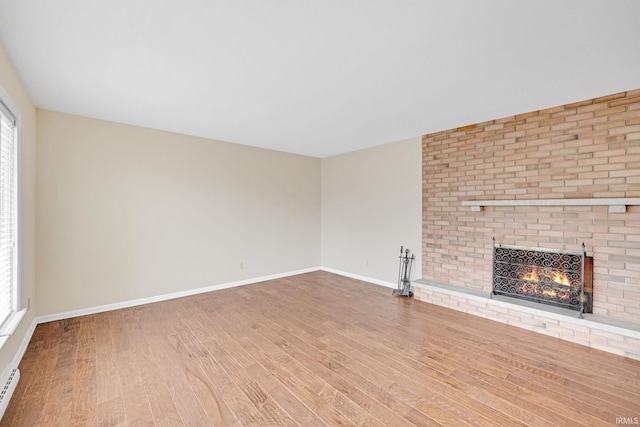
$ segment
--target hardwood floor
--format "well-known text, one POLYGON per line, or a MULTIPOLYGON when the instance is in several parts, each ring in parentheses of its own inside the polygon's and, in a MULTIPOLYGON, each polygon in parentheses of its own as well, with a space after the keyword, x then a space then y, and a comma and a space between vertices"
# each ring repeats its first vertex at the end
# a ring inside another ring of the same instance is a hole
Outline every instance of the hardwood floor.
POLYGON ((305 426, 330 425, 402 426, 406 425, 485 426, 616 425, 617 417, 640 417, 640 362, 414 300, 390 296, 392 290, 324 272, 313 273, 142 306, 38 325, 20 366, 22 376, 0 426, 147 425, 178 426, 296 425, 305 426))

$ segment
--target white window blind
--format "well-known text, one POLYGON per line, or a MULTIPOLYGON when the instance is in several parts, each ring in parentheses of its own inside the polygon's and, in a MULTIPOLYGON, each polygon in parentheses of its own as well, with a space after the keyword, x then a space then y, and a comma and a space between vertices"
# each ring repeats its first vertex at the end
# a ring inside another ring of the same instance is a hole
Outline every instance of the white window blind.
POLYGON ((18 252, 17 243, 17 133, 15 118, 4 104, 0 101, 0 334, 6 334, 8 328, 13 329, 6 323, 12 323, 13 316, 17 311, 17 267, 18 263, 17 256, 18 252))

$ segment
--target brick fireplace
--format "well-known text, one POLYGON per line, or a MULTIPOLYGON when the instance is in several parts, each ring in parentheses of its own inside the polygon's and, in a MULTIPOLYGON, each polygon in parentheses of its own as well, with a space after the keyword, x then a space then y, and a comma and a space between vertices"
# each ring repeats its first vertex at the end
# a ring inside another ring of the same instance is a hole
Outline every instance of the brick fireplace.
POLYGON ((630 357, 640 359, 640 89, 557 107, 504 118, 423 136, 423 280, 415 282, 416 298, 540 332, 630 357), (593 261, 592 313, 577 319, 538 307, 491 299, 493 239, 506 245, 547 248, 560 251, 573 251, 584 243, 593 261))

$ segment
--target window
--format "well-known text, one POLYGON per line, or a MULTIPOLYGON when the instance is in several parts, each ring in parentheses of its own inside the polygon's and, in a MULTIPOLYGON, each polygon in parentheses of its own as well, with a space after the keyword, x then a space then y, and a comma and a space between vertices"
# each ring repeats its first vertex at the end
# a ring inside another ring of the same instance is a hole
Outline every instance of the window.
POLYGON ((19 310, 19 272, 18 221, 18 133, 16 117, 5 103, 4 99, 0 98, 0 346, 10 334, 12 334, 24 314, 25 310, 19 310))

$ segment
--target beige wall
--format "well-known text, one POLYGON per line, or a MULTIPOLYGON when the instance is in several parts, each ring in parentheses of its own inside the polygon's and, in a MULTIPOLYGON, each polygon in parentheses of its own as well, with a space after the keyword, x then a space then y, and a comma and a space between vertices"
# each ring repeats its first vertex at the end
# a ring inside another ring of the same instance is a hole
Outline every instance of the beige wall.
POLYGON ((46 111, 38 110, 37 194, 38 210, 38 315, 44 315, 149 297, 320 266, 320 160, 312 158, 46 111))
POLYGON ((0 372, 13 359, 26 335, 34 317, 36 300, 35 295, 35 191, 36 161, 35 157, 36 135, 36 112, 33 104, 4 50, 0 44, 0 85, 3 91, 20 110, 21 174, 21 209, 20 213, 21 217, 20 241, 21 245, 21 301, 22 307, 26 308, 30 299, 31 308, 26 314, 15 332, 4 345, 0 351, 0 372))
POLYGON ((322 159, 322 266, 387 282, 397 283, 399 250, 401 245, 411 249, 416 255, 412 279, 420 278, 421 240, 421 138, 415 138, 322 159))

